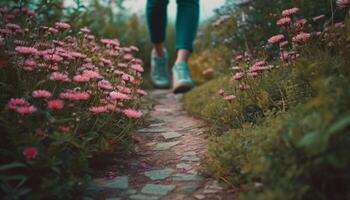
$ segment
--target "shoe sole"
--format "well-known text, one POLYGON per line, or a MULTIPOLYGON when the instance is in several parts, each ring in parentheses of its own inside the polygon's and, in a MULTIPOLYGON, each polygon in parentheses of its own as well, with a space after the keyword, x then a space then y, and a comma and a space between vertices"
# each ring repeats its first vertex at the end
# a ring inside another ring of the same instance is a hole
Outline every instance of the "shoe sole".
POLYGON ((186 84, 180 84, 176 86, 174 86, 173 91, 174 94, 185 93, 189 91, 194 87, 186 84))

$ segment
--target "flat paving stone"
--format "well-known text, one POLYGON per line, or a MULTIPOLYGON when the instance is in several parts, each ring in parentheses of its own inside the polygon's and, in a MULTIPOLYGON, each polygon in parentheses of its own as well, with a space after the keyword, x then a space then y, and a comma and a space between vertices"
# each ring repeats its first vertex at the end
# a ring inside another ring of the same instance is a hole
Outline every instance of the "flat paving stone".
POLYGON ((173 141, 175 142, 170 142, 158 143, 154 149, 155 150, 167 150, 173 147, 174 146, 175 146, 181 142, 179 141, 173 141))
POLYGON ((104 185, 107 186, 105 187, 116 189, 127 189, 128 187, 128 176, 119 176, 115 178, 108 183, 104 185))
POLYGON ((170 191, 174 190, 176 186, 175 185, 171 185, 155 184, 146 184, 143 188, 141 192, 146 194, 157 195, 164 196, 162 195, 167 195, 170 191))
POLYGON ((198 181, 202 179, 202 178, 196 175, 192 174, 179 173, 174 175, 173 176, 173 180, 178 181, 198 181))
POLYGON ((176 166, 176 168, 180 169, 189 170, 193 167, 192 166, 188 164, 184 163, 178 163, 176 166))
POLYGON ((182 192, 189 194, 193 193, 199 189, 200 185, 197 183, 193 183, 195 184, 192 184, 182 189, 182 192))
POLYGON ((146 176, 152 180, 162 180, 168 178, 174 171, 174 170, 170 168, 166 168, 164 169, 158 170, 154 170, 148 171, 144 173, 145 175, 146 176))
POLYGON ((176 132, 168 132, 160 134, 166 139, 171 139, 178 138, 184 135, 181 134, 176 132))
POLYGON ((155 196, 151 196, 140 194, 136 194, 138 195, 132 195, 131 194, 130 199, 135 200, 157 200, 160 198, 155 196))
POLYGON ((200 158, 196 156, 184 156, 180 159, 183 161, 189 161, 196 162, 200 160, 200 158))

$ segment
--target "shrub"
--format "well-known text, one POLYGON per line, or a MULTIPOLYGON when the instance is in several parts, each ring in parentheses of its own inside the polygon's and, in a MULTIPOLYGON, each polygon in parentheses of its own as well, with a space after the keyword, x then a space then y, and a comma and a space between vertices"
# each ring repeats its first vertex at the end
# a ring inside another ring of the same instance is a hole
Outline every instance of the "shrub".
POLYGON ((139 88, 142 79, 141 74, 143 70, 141 60, 134 57, 133 53, 139 50, 136 46, 125 47, 121 46, 119 40, 103 38, 99 40, 85 27, 78 31, 74 29, 67 22, 56 22, 53 28, 40 23, 36 19, 36 12, 23 8, 10 9, 2 7, 0 11, 0 87, 1 91, 0 100, 1 159, 0 164, 0 195, 6 199, 43 199, 53 198, 60 199, 77 197, 89 180, 89 160, 95 155, 116 149, 123 150, 130 142, 130 133, 141 121, 142 113, 137 110, 141 107, 140 97, 147 93, 139 88))

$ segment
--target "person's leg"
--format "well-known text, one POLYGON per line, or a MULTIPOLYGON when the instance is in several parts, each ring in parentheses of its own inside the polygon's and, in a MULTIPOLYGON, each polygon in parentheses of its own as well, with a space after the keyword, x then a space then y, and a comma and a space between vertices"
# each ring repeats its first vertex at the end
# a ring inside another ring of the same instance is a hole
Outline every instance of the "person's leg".
POLYGON ((190 53, 193 49, 193 42, 196 36, 199 22, 199 0, 177 0, 177 7, 178 5, 176 24, 176 42, 177 56, 176 63, 183 61, 187 62, 190 53))
POLYGON ((173 75, 173 89, 174 93, 180 93, 185 92, 191 89, 194 85, 194 84, 191 78, 187 63, 189 56, 193 49, 193 42, 196 36, 199 22, 199 0, 177 0, 178 10, 177 9, 176 34, 176 41, 177 57, 174 65, 172 69, 173 75))
POLYGON ((165 40, 166 35, 167 17, 167 7, 169 0, 147 0, 146 11, 146 15, 148 28, 150 33, 151 40, 154 46, 154 49, 157 55, 161 57, 163 56, 163 43, 165 40))
POLYGON ((167 15, 167 5, 170 0, 147 0, 146 12, 147 22, 150 34, 151 40, 153 44, 153 49, 151 55, 151 67, 150 74, 153 85, 157 88, 170 88, 170 80, 168 68, 168 57, 167 53, 164 49, 163 44, 166 35, 167 15))

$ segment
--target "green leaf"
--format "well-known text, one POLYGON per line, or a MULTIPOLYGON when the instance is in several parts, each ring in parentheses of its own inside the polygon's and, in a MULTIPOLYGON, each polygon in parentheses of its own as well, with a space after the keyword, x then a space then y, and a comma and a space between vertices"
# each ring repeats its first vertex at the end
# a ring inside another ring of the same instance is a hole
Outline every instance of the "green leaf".
POLYGON ((299 140, 298 145, 300 147, 306 148, 305 149, 305 150, 312 154, 316 154, 321 152, 325 150, 327 146, 327 141, 326 137, 323 137, 320 133, 316 131, 313 131, 306 134, 299 140))
POLYGON ((14 163, 7 164, 0 166, 0 171, 5 170, 16 168, 21 167, 26 167, 26 165, 22 163, 16 162, 12 162, 14 163))
POLYGON ((339 132, 343 130, 350 125, 350 116, 347 116, 343 117, 332 125, 327 132, 327 135, 332 135, 339 132))

